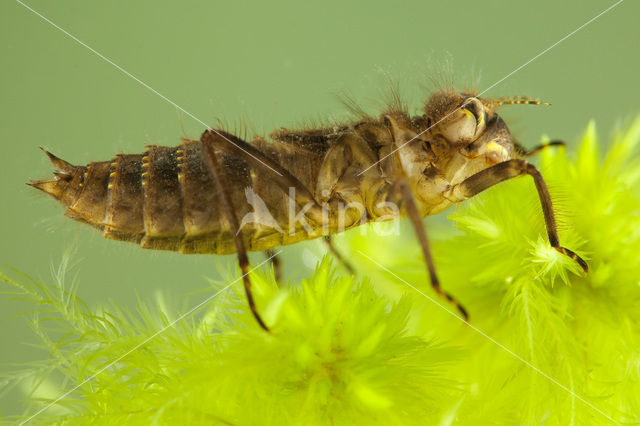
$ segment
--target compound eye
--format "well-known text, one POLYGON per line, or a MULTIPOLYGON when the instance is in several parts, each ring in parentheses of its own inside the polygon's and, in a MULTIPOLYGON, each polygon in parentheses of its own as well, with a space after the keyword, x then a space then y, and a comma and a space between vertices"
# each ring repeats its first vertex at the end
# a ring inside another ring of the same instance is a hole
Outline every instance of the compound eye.
POLYGON ((451 143, 468 143, 472 142, 483 133, 486 127, 486 114, 483 103, 475 97, 470 97, 465 100, 463 104, 446 119, 442 128, 442 133, 451 143))

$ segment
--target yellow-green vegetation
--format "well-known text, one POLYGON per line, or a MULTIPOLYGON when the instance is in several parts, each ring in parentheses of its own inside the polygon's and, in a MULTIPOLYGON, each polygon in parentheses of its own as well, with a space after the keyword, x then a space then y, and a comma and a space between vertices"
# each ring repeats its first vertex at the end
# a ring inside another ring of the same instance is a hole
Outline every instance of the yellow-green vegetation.
POLYGON ((349 234, 340 244, 364 278, 350 278, 325 257, 308 279, 279 289, 270 271, 252 273, 258 304, 273 333, 262 332, 246 307, 239 282, 225 288, 232 279, 211 289, 211 293, 225 289, 188 317, 175 321, 185 312, 160 300, 141 303, 134 312, 115 305, 92 310, 75 297, 61 273, 54 285, 42 285, 20 275, 4 276, 6 292, 34 302, 33 328, 48 351, 48 358, 35 367, 41 380, 34 380, 34 397, 42 398, 43 385, 55 387, 50 399, 36 399, 20 420, 24 420, 76 385, 70 394, 32 419, 32 423, 129 424, 435 424, 445 425, 518 424, 578 425, 640 422, 640 117, 610 142, 605 153, 600 153, 594 123, 589 125, 575 157, 568 157, 564 149, 546 149, 541 156, 541 170, 549 184, 560 223, 560 241, 589 261, 590 271, 586 277, 575 263, 549 247, 534 185, 527 177, 506 182, 461 205, 450 216, 457 229, 433 242, 436 261, 444 287, 459 298, 471 314, 470 326, 459 319, 452 308, 430 290, 419 249, 408 232, 401 237, 349 234), (65 379, 57 382, 48 374, 56 369, 65 379), (359 252, 384 265, 382 269, 359 252))

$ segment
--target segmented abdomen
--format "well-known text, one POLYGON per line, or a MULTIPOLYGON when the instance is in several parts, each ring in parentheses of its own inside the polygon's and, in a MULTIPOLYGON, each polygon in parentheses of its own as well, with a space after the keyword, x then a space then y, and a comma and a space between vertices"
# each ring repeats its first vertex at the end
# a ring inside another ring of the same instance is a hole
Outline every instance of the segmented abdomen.
MULTIPOLYGON (((86 166, 74 166, 48 153, 51 160, 58 169, 55 179, 37 181, 29 184, 54 197, 67 207, 66 215, 103 231, 105 237, 138 243, 144 248, 180 251, 184 253, 208 253, 227 254, 235 251, 229 226, 219 202, 220 198, 218 188, 204 158, 202 141, 187 140, 179 147, 149 146, 145 154, 119 154, 111 162, 94 162, 86 166)), ((245 190, 249 188, 262 199, 275 220, 285 227, 287 222, 285 214, 288 200, 283 191, 274 189, 269 169, 250 170, 246 162, 217 150, 216 157, 239 222, 247 213, 254 211, 248 202, 245 190)), ((301 228, 291 235, 257 222, 244 225, 241 234, 249 250, 261 250, 310 238, 301 228)))

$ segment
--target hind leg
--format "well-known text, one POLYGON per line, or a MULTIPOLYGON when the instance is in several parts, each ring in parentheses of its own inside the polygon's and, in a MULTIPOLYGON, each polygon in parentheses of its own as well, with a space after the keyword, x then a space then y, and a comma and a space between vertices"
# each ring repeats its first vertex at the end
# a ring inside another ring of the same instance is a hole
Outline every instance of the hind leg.
POLYGON ((248 273, 248 267, 249 263, 246 249, 242 238, 238 230, 239 228, 238 222, 232 202, 223 180, 223 177, 219 171, 212 142, 203 140, 203 146, 205 150, 205 160, 213 176, 221 196, 220 199, 222 208, 230 226, 230 230, 233 237, 238 258, 238 262, 243 275, 242 276, 245 292, 249 306, 253 315, 258 323, 265 331, 270 331, 264 322, 257 310, 251 289, 251 282, 248 273))

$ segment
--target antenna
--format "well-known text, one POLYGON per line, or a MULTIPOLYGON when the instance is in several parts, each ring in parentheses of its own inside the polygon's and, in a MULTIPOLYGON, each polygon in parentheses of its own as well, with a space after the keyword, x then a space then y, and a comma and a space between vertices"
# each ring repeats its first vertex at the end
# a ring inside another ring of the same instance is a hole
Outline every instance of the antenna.
POLYGON ((502 97, 491 100, 488 104, 496 107, 504 105, 524 104, 527 105, 539 105, 550 106, 551 104, 547 102, 543 102, 536 98, 527 97, 519 96, 512 96, 508 97, 502 97))

